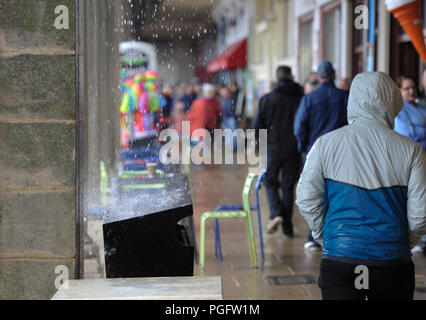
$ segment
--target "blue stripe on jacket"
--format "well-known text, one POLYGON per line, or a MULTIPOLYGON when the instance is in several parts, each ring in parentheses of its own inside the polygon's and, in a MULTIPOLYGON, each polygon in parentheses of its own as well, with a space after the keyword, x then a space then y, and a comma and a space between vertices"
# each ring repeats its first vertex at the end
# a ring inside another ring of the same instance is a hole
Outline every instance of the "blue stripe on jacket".
POLYGON ((411 260, 411 253, 409 243, 407 214, 407 187, 393 187, 370 190, 326 179, 326 183, 328 202, 328 208, 325 218, 323 233, 324 246, 323 255, 354 258, 366 260, 411 260))

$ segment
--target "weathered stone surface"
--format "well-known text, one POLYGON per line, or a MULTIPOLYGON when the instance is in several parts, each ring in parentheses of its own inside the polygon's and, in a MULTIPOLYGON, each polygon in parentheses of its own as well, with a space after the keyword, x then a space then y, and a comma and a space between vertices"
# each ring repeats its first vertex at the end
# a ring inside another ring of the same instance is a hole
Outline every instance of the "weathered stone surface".
POLYGON ((0 189, 24 189, 37 187, 45 189, 70 187, 74 188, 75 184, 75 125, 71 123, 4 123, 0 122, 0 135, 2 138, 0 141, 0 189))
POLYGON ((0 194, 0 257, 4 256, 9 257, 56 257, 71 258, 75 256, 75 193, 71 191, 70 192, 24 193, 0 194))
POLYGON ((62 265, 68 266, 70 278, 74 278, 76 257, 75 188, 75 104, 76 98, 75 51, 76 45, 75 0, 0 0, 0 193, 0 299, 50 299, 56 291, 55 284, 55 266, 62 265), (69 30, 57 30, 54 25, 57 15, 54 8, 63 4, 69 8, 69 30))
POLYGON ((8 58, 0 58, 0 107, 0 120, 17 119, 56 119, 75 120, 75 56, 71 55, 47 56, 24 55, 8 58))
POLYGON ((54 269, 58 266, 66 266, 69 271, 69 279, 74 279, 75 271, 75 263, 73 259, 57 260, 53 259, 49 260, 30 260, 0 259, 0 299, 17 300, 33 300, 50 299, 56 293, 55 280, 61 273, 56 274, 54 269))
POLYGON ((75 0, 40 0, 36 1, 20 0, 2 0, 0 3, 0 30, 2 30, 3 46, 9 47, 10 46, 16 49, 28 47, 49 47, 60 46, 75 50, 75 0), (55 8, 60 5, 64 5, 68 7, 69 13, 69 30, 59 30, 54 27, 55 19, 60 14, 55 14, 55 8))

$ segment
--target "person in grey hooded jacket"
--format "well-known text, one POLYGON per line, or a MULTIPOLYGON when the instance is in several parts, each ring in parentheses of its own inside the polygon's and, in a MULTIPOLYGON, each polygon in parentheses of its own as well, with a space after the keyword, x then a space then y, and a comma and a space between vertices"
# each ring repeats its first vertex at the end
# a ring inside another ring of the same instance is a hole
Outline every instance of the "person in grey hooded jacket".
POLYGON ((320 137, 315 143, 309 154, 297 188, 297 205, 312 231, 314 239, 323 246, 319 283, 324 299, 412 299, 414 291, 414 265, 411 259, 411 249, 426 232, 426 155, 422 147, 410 139, 393 131, 395 118, 404 105, 400 91, 392 79, 385 73, 361 73, 353 80, 348 105, 348 119, 349 125, 320 137))

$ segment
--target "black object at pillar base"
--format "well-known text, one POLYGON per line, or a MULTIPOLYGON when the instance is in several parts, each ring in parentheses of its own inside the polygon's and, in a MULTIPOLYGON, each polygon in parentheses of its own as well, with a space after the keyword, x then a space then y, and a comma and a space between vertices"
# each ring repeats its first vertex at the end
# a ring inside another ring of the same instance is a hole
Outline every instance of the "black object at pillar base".
POLYGON ((157 213, 120 221, 109 223, 103 225, 105 256, 106 278, 157 277, 184 276, 193 276, 194 250, 184 226, 177 223, 182 219, 193 214, 192 204, 157 213))

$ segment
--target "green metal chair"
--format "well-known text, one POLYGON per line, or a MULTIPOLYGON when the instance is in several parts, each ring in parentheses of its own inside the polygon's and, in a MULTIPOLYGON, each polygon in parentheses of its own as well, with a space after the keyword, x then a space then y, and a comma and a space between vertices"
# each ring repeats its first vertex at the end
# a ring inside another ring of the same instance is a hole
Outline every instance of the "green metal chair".
POLYGON ((251 208, 249 198, 250 194, 253 184, 253 182, 257 176, 257 174, 249 173, 246 178, 244 187, 242 195, 243 205, 244 211, 229 211, 207 212, 203 213, 201 217, 200 226, 200 268, 204 270, 205 262, 205 226, 207 219, 213 218, 216 219, 220 219, 224 218, 228 219, 233 218, 244 219, 246 220, 246 224, 248 243, 249 247, 250 259, 253 267, 258 268, 256 248, 254 238, 254 234, 252 225, 251 212, 251 208))

